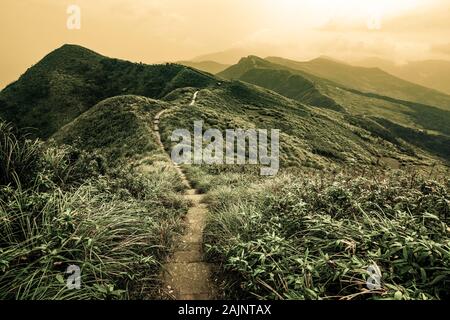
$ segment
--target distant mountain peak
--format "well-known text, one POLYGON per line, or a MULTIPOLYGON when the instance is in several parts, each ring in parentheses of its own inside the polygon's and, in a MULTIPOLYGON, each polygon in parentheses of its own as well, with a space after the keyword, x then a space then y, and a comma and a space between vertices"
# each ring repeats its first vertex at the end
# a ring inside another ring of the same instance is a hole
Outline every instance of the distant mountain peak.
POLYGON ((103 99, 110 97, 129 94, 159 99, 176 89, 187 87, 205 87, 217 81, 213 76, 184 66, 174 64, 154 65, 145 65, 103 56, 81 46, 66 44, 51 52, 35 65, 30 68, 16 81, 0 92, 0 117, 8 121, 13 122, 20 128, 36 128, 37 135, 42 138, 48 138, 62 127, 103 99))
POLYGON ((272 65, 272 63, 262 58, 255 55, 249 55, 249 56, 241 58, 237 65, 248 65, 252 67, 257 67, 264 68, 271 67, 272 65))
POLYGON ((93 61, 97 61, 105 57, 93 51, 82 46, 71 44, 64 44, 64 45, 54 50, 48 54, 40 61, 34 67, 41 68, 53 68, 64 69, 68 67, 74 63, 74 61, 90 63, 93 61))
POLYGON ((249 55, 240 59, 239 63, 244 62, 250 61, 259 62, 264 62, 265 60, 255 55, 249 55))
POLYGON ((74 44, 65 44, 60 47, 52 51, 49 55, 54 54, 66 53, 81 54, 89 54, 97 56, 101 56, 100 54, 92 50, 82 46, 74 44))
POLYGON ((342 60, 329 56, 326 55, 322 55, 317 58, 312 60, 325 61, 330 61, 336 63, 342 64, 349 65, 348 63, 342 60))

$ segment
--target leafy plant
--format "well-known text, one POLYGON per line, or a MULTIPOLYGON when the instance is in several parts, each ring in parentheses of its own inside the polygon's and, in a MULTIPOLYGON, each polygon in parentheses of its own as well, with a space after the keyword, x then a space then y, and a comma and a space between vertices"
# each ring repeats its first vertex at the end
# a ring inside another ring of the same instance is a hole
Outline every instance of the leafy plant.
POLYGON ((248 176, 247 185, 224 185, 213 188, 208 197, 211 214, 208 222, 204 244, 210 260, 220 264, 221 270, 220 274, 227 297, 276 299, 446 299, 450 290, 450 240, 449 235, 450 185, 449 180, 436 181, 428 180, 417 173, 391 172, 340 173, 304 172, 300 174, 285 174, 272 180, 255 182, 248 176), (367 268, 375 262, 382 270, 381 287, 377 290, 369 290, 366 284, 368 277, 367 268))
POLYGON ((10 126, 0 122, 1 152, 0 167, 2 171, 0 185, 0 299, 100 299, 151 298, 158 295, 161 264, 172 250, 173 242, 183 232, 182 219, 188 205, 178 192, 184 189, 175 171, 162 162, 153 165, 151 172, 143 173, 127 163, 112 168, 104 157, 72 147, 62 146, 44 146, 40 143, 17 138, 10 126), (66 270, 69 265, 78 265, 81 270, 82 285, 80 290, 69 290, 66 286, 66 270))

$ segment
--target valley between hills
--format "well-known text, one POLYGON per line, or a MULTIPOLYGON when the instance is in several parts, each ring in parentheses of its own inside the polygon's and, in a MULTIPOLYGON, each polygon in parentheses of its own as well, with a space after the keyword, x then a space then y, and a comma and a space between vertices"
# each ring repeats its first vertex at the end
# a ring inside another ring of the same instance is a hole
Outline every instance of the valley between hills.
POLYGON ((450 290, 450 130, 450 95, 403 80, 377 68, 357 67, 322 58, 305 63, 279 58, 244 57, 232 67, 209 62, 216 74, 197 69, 199 61, 148 65, 106 57, 78 45, 66 45, 53 51, 0 92, 0 242, 0 299, 278 299, 285 300, 422 299, 446 299, 450 290), (205 129, 280 129, 280 171, 276 177, 262 177, 256 165, 175 165, 170 158, 172 131, 182 128, 192 130, 195 121, 203 121, 205 129), (66 290, 65 267, 76 264, 82 270, 80 290, 66 290), (368 267, 375 265, 381 270, 381 283, 375 289, 366 287, 368 267))

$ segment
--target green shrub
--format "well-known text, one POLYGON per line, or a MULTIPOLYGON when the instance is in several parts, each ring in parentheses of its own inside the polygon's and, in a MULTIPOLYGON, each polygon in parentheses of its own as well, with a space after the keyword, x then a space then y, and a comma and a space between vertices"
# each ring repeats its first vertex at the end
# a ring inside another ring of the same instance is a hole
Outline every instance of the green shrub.
POLYGON ((315 174, 307 173, 301 175, 285 174, 274 179, 256 183, 248 182, 246 186, 234 187, 220 186, 213 189, 208 197, 211 213, 207 226, 204 242, 210 260, 220 263, 224 289, 227 297, 274 299, 428 299, 446 299, 450 290, 450 241, 449 234, 450 184, 448 180, 439 182, 427 180, 419 175, 402 172, 387 172, 358 174, 344 172, 340 174, 319 172, 315 174), (375 263, 382 270, 381 289, 369 290, 366 285, 368 275, 367 268, 375 263))
POLYGON ((38 141, 25 140, 21 141, 16 137, 16 132, 12 126, 4 122, 0 122, 0 185, 13 184, 17 185, 21 181, 26 184, 30 184, 28 177, 37 171, 39 160, 37 156, 40 152, 41 148, 41 143, 38 141))
POLYGON ((0 123, 2 157, 1 162, 2 178, 0 184, 0 299, 117 299, 134 298, 139 299, 155 297, 158 293, 161 264, 172 249, 174 239, 183 232, 182 218, 187 209, 187 204, 178 192, 184 189, 176 172, 166 165, 155 167, 151 173, 144 174, 125 164, 112 168, 103 157, 70 147, 44 147, 39 143, 17 139, 10 127, 0 123), (69 290, 66 286, 66 268, 70 265, 78 265, 81 269, 82 286, 80 290, 69 290))

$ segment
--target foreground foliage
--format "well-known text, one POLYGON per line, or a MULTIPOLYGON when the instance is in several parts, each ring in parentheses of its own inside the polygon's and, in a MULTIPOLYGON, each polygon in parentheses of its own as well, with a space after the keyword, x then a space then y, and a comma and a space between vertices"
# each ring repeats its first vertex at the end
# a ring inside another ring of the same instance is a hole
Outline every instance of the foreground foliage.
POLYGON ((176 173, 172 171, 163 163, 153 163, 152 173, 144 175, 124 164, 121 169, 110 168, 106 159, 102 156, 68 147, 48 147, 37 141, 29 141, 19 138, 10 126, 0 122, 0 299, 100 299, 153 298, 157 293, 160 264, 171 249, 173 238, 182 232, 182 217, 188 206, 177 192, 183 189, 176 173), (66 286, 66 270, 69 265, 78 265, 81 269, 81 290, 68 290, 66 286))
POLYGON ((428 180, 415 173, 392 171, 383 173, 367 172, 316 173, 310 172, 283 175, 271 180, 255 182, 250 175, 246 185, 223 185, 211 190, 209 198, 211 214, 206 231, 205 245, 210 260, 219 263, 226 297, 273 299, 447 299, 450 291, 450 180, 439 182, 428 180), (368 267, 375 264, 381 269, 381 288, 369 290, 366 284, 369 276, 368 267))

